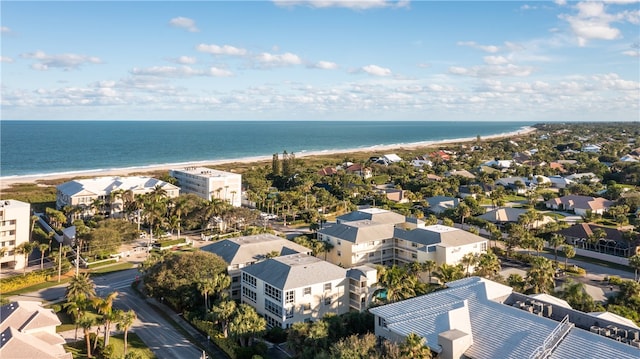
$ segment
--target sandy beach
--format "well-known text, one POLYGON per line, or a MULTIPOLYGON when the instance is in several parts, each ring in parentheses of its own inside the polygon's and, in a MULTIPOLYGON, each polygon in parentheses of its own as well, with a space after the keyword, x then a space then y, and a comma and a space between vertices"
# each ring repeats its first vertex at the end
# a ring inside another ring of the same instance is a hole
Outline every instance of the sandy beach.
MULTIPOLYGON (((0 177, 0 190, 9 188, 15 184, 34 183, 45 181, 57 181, 85 177, 119 176, 138 175, 146 173, 154 173, 160 171, 167 171, 173 168, 178 168, 194 166, 204 166, 208 167, 237 162, 242 163, 249 163, 271 161, 272 155, 248 157, 237 159, 229 159, 209 161, 187 162, 153 166, 145 166, 100 170, 93 170, 37 175, 18 176, 0 177)), ((414 143, 403 145, 375 146, 367 147, 363 148, 325 151, 314 151, 299 153, 295 153, 296 158, 301 158, 322 155, 328 155, 345 153, 366 152, 371 152, 372 155, 376 154, 389 153, 399 149, 409 150, 413 150, 421 148, 430 148, 448 145, 454 143, 462 143, 476 140, 476 138, 463 138, 461 139, 455 139, 439 141, 430 141, 414 143)), ((482 137, 483 140, 492 140, 510 137, 515 137, 528 134, 537 131, 532 127, 529 127, 515 132, 482 137)))

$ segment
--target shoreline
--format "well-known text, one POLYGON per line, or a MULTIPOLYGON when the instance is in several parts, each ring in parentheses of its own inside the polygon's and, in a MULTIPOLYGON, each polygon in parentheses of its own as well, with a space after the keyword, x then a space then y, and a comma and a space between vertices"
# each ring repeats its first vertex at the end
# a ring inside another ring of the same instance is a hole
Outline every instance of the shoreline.
MULTIPOLYGON (((94 169, 42 174, 6 176, 0 178, 0 189, 7 189, 17 184, 36 183, 43 181, 53 181, 67 179, 73 179, 81 177, 126 176, 133 174, 142 174, 169 170, 175 168, 198 166, 214 166, 232 163, 244 163, 263 162, 272 160, 272 154, 262 156, 254 156, 232 159, 226 159, 182 162, 152 165, 146 165, 107 169, 94 169)), ((474 141, 477 137, 469 137, 465 138, 449 139, 401 144, 375 145, 358 148, 354 148, 330 150, 305 151, 295 153, 296 158, 301 158, 317 156, 350 153, 391 151, 400 149, 409 150, 458 143, 464 143, 474 141)), ((480 137, 484 140, 493 140, 524 135, 537 131, 533 126, 526 126, 516 131, 480 137)))

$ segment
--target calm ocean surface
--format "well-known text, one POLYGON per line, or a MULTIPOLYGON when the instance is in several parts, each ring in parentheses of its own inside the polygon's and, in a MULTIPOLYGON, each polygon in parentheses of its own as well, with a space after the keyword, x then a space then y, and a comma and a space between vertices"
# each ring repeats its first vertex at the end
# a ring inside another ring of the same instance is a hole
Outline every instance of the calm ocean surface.
POLYGON ((0 121, 0 177, 66 173, 191 162, 237 159, 259 156, 268 156, 284 150, 298 154, 310 152, 368 148, 374 146, 383 146, 420 143, 494 135, 515 132, 534 123, 514 122, 363 122, 359 121, 339 122, 307 121, 294 122, 284 121, 213 121, 209 122, 174 121, 0 121))

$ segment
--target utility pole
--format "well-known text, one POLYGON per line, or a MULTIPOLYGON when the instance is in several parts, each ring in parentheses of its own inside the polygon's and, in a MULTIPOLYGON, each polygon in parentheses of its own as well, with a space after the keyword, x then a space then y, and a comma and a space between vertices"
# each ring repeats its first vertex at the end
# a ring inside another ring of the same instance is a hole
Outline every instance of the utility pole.
POLYGON ((58 283, 62 282, 61 281, 61 269, 62 247, 62 241, 60 241, 59 244, 59 258, 58 279, 58 283))
POLYGON ((79 264, 80 256, 81 242, 80 245, 77 245, 76 250, 76 267, 75 276, 78 277, 79 273, 79 264))

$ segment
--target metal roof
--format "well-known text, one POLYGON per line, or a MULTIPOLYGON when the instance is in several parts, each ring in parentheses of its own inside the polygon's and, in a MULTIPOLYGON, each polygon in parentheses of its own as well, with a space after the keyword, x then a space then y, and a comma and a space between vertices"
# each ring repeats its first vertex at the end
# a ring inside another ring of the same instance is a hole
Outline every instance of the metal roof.
POLYGON ((201 247, 202 250, 217 254, 230 265, 239 264, 244 264, 265 259, 268 253, 275 251, 281 255, 285 255, 295 253, 310 253, 311 250, 290 240, 270 234, 253 235, 226 239, 201 247))

